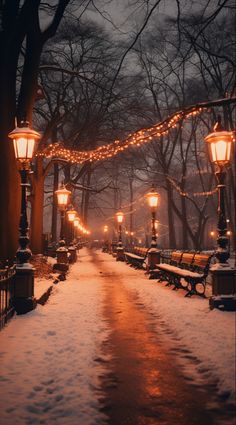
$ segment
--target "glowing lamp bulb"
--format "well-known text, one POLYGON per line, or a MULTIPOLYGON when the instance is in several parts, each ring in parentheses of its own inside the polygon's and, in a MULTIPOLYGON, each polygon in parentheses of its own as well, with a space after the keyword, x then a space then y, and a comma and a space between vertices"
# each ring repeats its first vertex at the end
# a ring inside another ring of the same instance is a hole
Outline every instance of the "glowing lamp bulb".
POLYGON ((37 142, 41 137, 39 133, 29 127, 29 123, 25 121, 21 121, 20 127, 16 127, 13 131, 8 134, 8 137, 13 140, 15 156, 18 162, 25 166, 28 166, 34 155, 36 148, 37 142))
POLYGON ((151 209, 156 210, 157 207, 159 202, 159 195, 154 189, 153 187, 149 193, 147 193, 146 198, 147 196, 148 203, 151 209))
POLYGON ((117 222, 120 224, 123 222, 124 216, 123 212, 119 211, 121 212, 117 212, 116 214, 117 222))
POLYGON ((62 188, 55 191, 55 193, 57 197, 58 207, 61 209, 65 209, 68 203, 69 197, 71 194, 71 192, 64 187, 66 186, 62 186, 62 188))

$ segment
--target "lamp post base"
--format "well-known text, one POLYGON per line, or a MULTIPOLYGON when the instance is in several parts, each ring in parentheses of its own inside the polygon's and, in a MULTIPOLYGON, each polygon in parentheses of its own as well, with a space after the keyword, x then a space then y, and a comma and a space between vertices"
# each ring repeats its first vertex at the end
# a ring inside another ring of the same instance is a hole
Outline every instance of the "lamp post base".
POLYGON ((56 251, 57 261, 58 262, 54 264, 53 269, 53 270, 57 270, 63 272, 67 272, 69 268, 68 261, 68 250, 65 246, 61 245, 56 251))
POLYGON ((117 250, 116 261, 125 261, 124 249, 123 247, 119 247, 118 245, 117 250))
POLYGON ((148 261, 147 266, 147 271, 148 273, 155 268, 156 264, 159 264, 160 262, 160 258, 161 250, 160 252, 157 248, 151 247, 148 251, 147 257, 148 261))
POLYGON ((37 303, 34 297, 34 268, 29 263, 25 263, 16 267, 16 273, 14 277, 14 292, 13 305, 17 314, 25 314, 32 310, 36 308, 37 303))
POLYGON ((210 270, 212 277, 212 295, 209 302, 210 309, 217 308, 222 309, 220 310, 236 311, 236 269, 232 268, 229 264, 225 263, 221 264, 222 263, 217 263, 212 266, 210 270))
POLYGON ((74 245, 70 245, 72 246, 69 246, 68 250, 69 254, 69 262, 71 263, 75 263, 77 260, 77 256, 76 247, 74 245))

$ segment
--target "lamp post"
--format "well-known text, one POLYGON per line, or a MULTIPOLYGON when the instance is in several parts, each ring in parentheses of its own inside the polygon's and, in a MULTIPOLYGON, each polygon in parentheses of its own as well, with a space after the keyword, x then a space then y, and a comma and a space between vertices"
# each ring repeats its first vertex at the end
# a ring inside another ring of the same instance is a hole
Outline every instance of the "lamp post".
POLYGON ((73 222, 77 214, 77 211, 72 207, 74 206, 70 205, 69 210, 68 208, 66 215, 67 213, 67 218, 69 223, 70 235, 70 239, 69 243, 72 243, 73 241, 74 231, 74 227, 73 222))
POLYGON ((152 233, 151 247, 148 251, 148 271, 154 269, 156 264, 160 264, 160 252, 157 248, 157 244, 156 225, 156 213, 159 202, 159 195, 155 190, 153 185, 151 189, 147 194, 146 197, 151 211, 152 233))
POLYGON ((228 243, 229 255, 231 251, 231 242, 230 244, 231 240, 230 237, 231 239, 231 232, 229 229, 227 232, 228 239, 228 243))
POLYGON ((107 253, 108 251, 109 253, 109 247, 108 232, 108 226, 106 225, 105 224, 103 230, 104 234, 104 238, 102 251, 107 253))
POLYGON ((211 243, 212 247, 214 247, 214 243, 215 233, 212 229, 212 231, 210 231, 211 243))
POLYGON ((57 197, 58 208, 60 212, 61 218, 61 225, 60 236, 60 240, 59 244, 62 246, 65 246, 65 242, 64 238, 65 238, 64 232, 65 218, 65 213, 69 198, 71 194, 71 191, 67 190, 63 184, 62 187, 56 191, 55 192, 55 193, 57 197))
POLYGON ((70 228, 70 241, 68 251, 69 249, 70 257, 70 262, 73 263, 76 261, 76 249, 74 245, 73 246, 74 236, 74 220, 75 220, 77 215, 77 211, 72 207, 74 206, 70 206, 69 210, 67 212, 67 216, 70 228))
POLYGON ((119 261, 123 261, 125 260, 124 253, 124 248, 122 242, 122 224, 124 219, 124 215, 123 212, 120 211, 116 213, 116 217, 118 225, 118 233, 119 233, 117 251, 117 255, 116 260, 119 261))
POLYGON ((15 156, 17 162, 21 180, 21 208, 19 230, 19 247, 16 253, 16 268, 14 305, 17 313, 22 314, 26 313, 36 307, 36 302, 34 298, 34 267, 28 262, 32 254, 28 245, 29 243, 29 238, 28 233, 29 229, 27 215, 27 195, 26 190, 28 185, 27 181, 31 163, 36 147, 37 142, 40 138, 40 134, 29 127, 29 123, 25 121, 22 121, 19 126, 9 133, 8 137, 13 140, 15 156))
POLYGON ((205 141, 209 149, 210 160, 216 167, 215 175, 217 183, 218 197, 218 223, 217 228, 218 232, 217 245, 215 256, 218 261, 211 269, 213 283, 212 288, 212 296, 210 300, 210 308, 219 307, 226 309, 231 309, 236 307, 236 269, 232 268, 228 263, 229 256, 230 256, 228 247, 229 243, 227 232, 227 223, 225 211, 225 189, 226 171, 227 167, 230 163, 230 159, 233 139, 233 133, 223 129, 221 123, 221 117, 219 117, 213 132, 206 136, 205 141))
POLYGON ((62 187, 56 191, 55 192, 57 199, 58 207, 60 212, 61 218, 61 225, 60 236, 59 247, 56 252, 57 254, 57 263, 54 265, 54 269, 58 269, 61 271, 65 271, 65 273, 68 269, 68 250, 65 245, 66 245, 64 237, 65 217, 65 213, 69 198, 70 194, 71 195, 70 191, 66 189, 64 185, 62 185, 62 187))

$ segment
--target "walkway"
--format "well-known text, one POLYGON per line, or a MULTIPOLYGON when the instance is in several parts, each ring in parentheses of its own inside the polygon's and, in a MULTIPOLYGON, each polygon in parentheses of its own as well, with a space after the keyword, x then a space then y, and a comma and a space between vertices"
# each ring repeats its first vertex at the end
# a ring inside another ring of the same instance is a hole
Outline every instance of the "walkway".
POLYGON ((191 373, 200 362, 179 344, 173 345, 173 338, 158 311, 151 311, 135 289, 129 286, 128 280, 143 278, 143 272, 131 269, 125 264, 116 263, 110 255, 82 250, 78 263, 73 266, 68 280, 57 285, 47 304, 26 316, 16 317, 0 335, 1 350, 0 395, 1 425, 47 424, 66 425, 93 425, 97 424, 124 425, 214 425, 222 423, 233 424, 232 419, 227 422, 217 420, 226 417, 226 405, 216 398, 216 386, 212 379, 207 385, 206 379, 201 384, 176 361, 182 356, 191 373))

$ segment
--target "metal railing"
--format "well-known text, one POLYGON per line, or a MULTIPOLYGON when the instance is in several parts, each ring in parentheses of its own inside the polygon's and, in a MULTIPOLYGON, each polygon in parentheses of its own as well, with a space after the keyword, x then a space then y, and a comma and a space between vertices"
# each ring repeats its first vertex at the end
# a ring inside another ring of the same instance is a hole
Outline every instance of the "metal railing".
POLYGON ((11 266, 13 267, 8 267, 4 269, 0 269, 0 331, 4 326, 14 314, 14 308, 12 304, 12 299, 14 295, 14 280, 13 278, 15 274, 15 266, 11 266))

